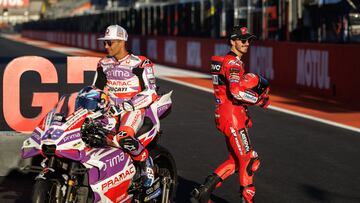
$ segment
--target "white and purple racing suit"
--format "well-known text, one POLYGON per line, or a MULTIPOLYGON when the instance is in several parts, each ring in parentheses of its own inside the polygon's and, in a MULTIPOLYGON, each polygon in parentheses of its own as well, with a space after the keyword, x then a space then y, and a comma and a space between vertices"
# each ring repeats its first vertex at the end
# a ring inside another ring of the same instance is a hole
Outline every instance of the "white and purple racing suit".
POLYGON ((143 124, 145 113, 145 107, 149 106, 157 97, 153 64, 150 60, 143 56, 136 56, 132 54, 130 54, 119 60, 109 56, 101 59, 99 62, 93 85, 100 89, 105 90, 109 95, 114 104, 121 107, 126 112, 122 115, 120 123, 118 141, 121 146, 137 161, 143 161, 148 157, 148 153, 144 146, 139 146, 138 149, 134 149, 129 142, 133 142, 135 135, 143 124), (128 150, 125 146, 129 146, 128 150), (132 140, 126 138, 132 138, 132 140))

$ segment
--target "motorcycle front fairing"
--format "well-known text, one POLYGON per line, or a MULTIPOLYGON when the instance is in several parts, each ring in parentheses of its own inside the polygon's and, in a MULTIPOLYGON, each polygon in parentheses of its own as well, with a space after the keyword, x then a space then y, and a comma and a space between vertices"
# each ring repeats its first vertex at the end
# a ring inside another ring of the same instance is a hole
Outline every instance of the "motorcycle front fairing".
MULTIPOLYGON (((136 172, 136 169, 130 156, 118 148, 109 147, 103 148, 87 148, 81 137, 81 126, 87 117, 98 117, 86 109, 80 109, 63 119, 59 119, 61 122, 53 118, 57 115, 51 110, 48 114, 35 129, 30 137, 24 141, 21 152, 22 158, 29 158, 41 154, 46 157, 54 156, 60 158, 66 158, 70 160, 77 161, 83 165, 87 170, 89 180, 89 184, 94 194, 94 202, 130 202, 133 196, 126 193, 131 184, 132 179, 136 172)), ((53 173, 46 172, 39 175, 43 178, 53 177, 53 173)), ((116 125, 110 123, 109 126, 116 125)))
POLYGON ((24 141, 23 144, 21 151, 21 156, 24 160, 25 159, 36 156, 40 154, 41 154, 41 139, 43 135, 43 133, 49 126, 53 117, 54 113, 54 109, 48 113, 41 121, 39 124, 32 133, 31 136, 24 141))
POLYGON ((89 181, 90 186, 93 190, 95 199, 94 202, 128 202, 133 197, 127 193, 127 191, 131 184, 133 178, 136 173, 136 169, 130 156, 118 148, 109 147, 107 148, 94 148, 86 152, 86 157, 81 161, 84 166, 88 169, 89 181))
POLYGON ((23 158, 27 158, 35 156, 41 154, 46 157, 46 153, 47 149, 51 148, 54 152, 56 156, 66 158, 77 161, 83 159, 85 152, 84 153, 85 144, 81 138, 81 126, 89 112, 85 109, 82 109, 75 112, 66 118, 65 122, 53 121, 54 111, 51 111, 42 121, 36 128, 32 134, 28 139, 24 141, 21 154, 23 158))

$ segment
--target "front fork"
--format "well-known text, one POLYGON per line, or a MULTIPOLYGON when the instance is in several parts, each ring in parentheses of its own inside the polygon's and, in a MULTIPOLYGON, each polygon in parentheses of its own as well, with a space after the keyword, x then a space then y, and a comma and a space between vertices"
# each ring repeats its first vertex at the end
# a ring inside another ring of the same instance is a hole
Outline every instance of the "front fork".
POLYGON ((170 189, 172 184, 174 184, 173 180, 169 177, 166 176, 162 178, 162 186, 163 184, 162 192, 163 190, 162 197, 162 201, 160 202, 165 203, 170 203, 169 201, 170 189))
MULTIPOLYGON (((56 180, 56 199, 64 199, 59 196, 65 197, 65 203, 70 203, 75 201, 75 197, 73 194, 74 187, 76 183, 76 176, 72 176, 73 178, 67 174, 62 174, 61 178, 55 175, 56 162, 55 157, 51 156, 49 159, 45 158, 41 163, 41 165, 43 169, 35 179, 42 179, 46 180, 47 179, 56 180)), ((72 173, 75 167, 75 164, 71 163, 70 166, 70 170, 72 173)))

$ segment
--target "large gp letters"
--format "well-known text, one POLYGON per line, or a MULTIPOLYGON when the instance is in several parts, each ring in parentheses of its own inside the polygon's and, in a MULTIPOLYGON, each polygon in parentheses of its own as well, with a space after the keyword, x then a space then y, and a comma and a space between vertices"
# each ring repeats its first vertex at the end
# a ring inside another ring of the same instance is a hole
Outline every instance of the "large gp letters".
MULTIPOLYGON (((6 66, 3 77, 3 110, 4 118, 8 126, 14 130, 20 132, 31 132, 40 121, 54 106, 57 102, 59 98, 59 92, 32 92, 32 100, 31 107, 41 107, 41 111, 35 118, 27 118, 22 115, 20 105, 20 92, 21 88, 20 83, 21 76, 28 71, 36 71, 40 76, 41 80, 41 84, 47 84, 58 83, 58 75, 55 66, 50 61, 45 58, 36 56, 23 56, 25 57, 20 57, 13 60, 6 66)), ((100 58, 96 57, 67 57, 67 84, 84 84, 84 71, 95 71, 100 58)))

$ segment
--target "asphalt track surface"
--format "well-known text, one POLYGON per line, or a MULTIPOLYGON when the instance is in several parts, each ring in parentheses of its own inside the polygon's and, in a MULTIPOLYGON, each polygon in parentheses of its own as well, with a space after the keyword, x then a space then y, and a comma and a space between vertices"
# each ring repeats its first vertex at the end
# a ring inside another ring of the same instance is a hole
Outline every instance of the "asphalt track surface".
MULTIPOLYGON (((260 203, 271 202, 277 203, 282 202, 360 202, 360 164, 359 160, 360 150, 360 134, 355 132, 293 116, 272 110, 264 110, 257 108, 249 109, 255 126, 250 129, 252 144, 259 155, 261 160, 261 167, 255 177, 255 183, 257 187, 256 202, 260 203)), ((209 93, 165 81, 157 80, 161 91, 175 90, 172 97, 174 103, 172 113, 162 121, 163 136, 160 141, 162 145, 169 149, 175 158, 178 170, 179 180, 176 202, 181 203, 189 202, 189 194, 192 189, 200 184, 208 174, 227 158, 224 137, 215 129, 213 114, 213 95, 209 93)), ((35 85, 40 78, 31 78, 24 75, 21 84, 27 84, 27 89, 44 88, 41 90, 60 88, 66 79, 60 76, 65 75, 66 55, 37 48, 0 38, 0 72, 2 76, 6 64, 18 56, 31 55, 44 56, 54 63, 59 73, 60 86, 39 87, 35 85)), ((23 203, 30 202, 31 193, 34 175, 28 174, 23 174, 13 169, 7 176, 0 178, 0 203, 10 202, 23 203)), ((240 202, 238 181, 237 174, 235 174, 224 182, 222 187, 215 191, 212 200, 217 203, 227 203, 240 202)), ((30 103, 31 95, 24 89, 24 115, 30 117, 38 112, 27 111, 26 106, 30 103)), ((65 89, 68 93, 81 89, 80 85, 74 85, 65 89)), ((90 72, 86 77, 85 83, 89 84, 92 80, 90 72)), ((13 146, 1 144, 2 149, 13 146)), ((6 124, 1 123, 2 128, 6 124)))

